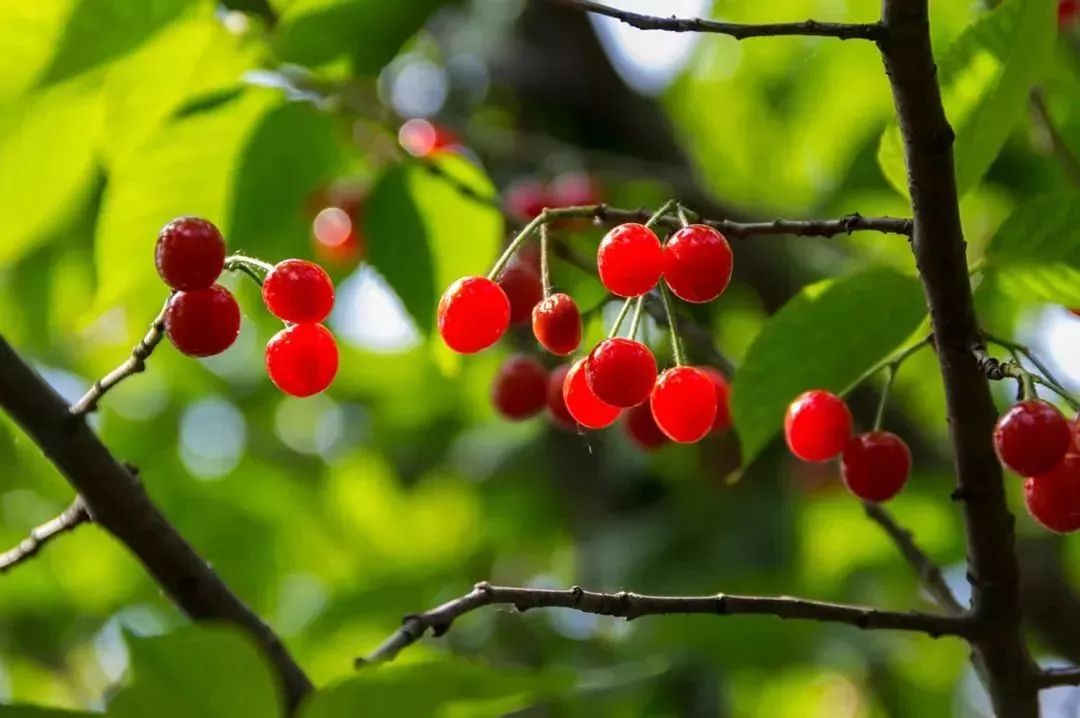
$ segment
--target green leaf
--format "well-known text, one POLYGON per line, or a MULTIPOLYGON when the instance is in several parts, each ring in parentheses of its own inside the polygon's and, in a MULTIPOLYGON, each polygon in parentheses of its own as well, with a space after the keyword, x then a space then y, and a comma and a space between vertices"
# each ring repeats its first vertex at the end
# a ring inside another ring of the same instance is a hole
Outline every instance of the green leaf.
MULTIPOLYGON (((447 181, 415 163, 393 166, 376 183, 365 207, 364 230, 368 242, 369 260, 395 290, 422 331, 428 332, 434 327, 434 309, 438 298, 448 285, 461 276, 486 274, 494 261, 500 242, 502 219, 498 211, 464 195, 447 181)), ((482 170, 457 155, 447 154, 436 160, 444 170, 483 196, 495 196, 494 188, 482 170)))
POLYGON ((102 130, 103 106, 99 90, 100 79, 82 78, 13 100, 0 108, 0 191, 0 214, 5 217, 4 239, 0 244, 0 265, 11 262, 38 244, 78 208, 92 186, 97 167, 95 152, 102 130))
MULTIPOLYGON (((1012 130, 1025 113, 1029 92, 1048 66, 1053 54, 1057 31, 1055 16, 1056 1, 1051 0, 1007 0, 994 10, 984 15, 969 26, 943 54, 938 63, 939 76, 946 113, 956 135, 954 150, 958 190, 962 194, 977 184, 997 156, 1012 130)), ((883 134, 878 153, 879 164, 889 181, 904 195, 908 191, 898 126, 894 122, 883 134)))
POLYGON ((441 0, 410 0, 406 2, 387 2, 383 0, 296 0, 287 7, 278 24, 275 41, 276 50, 284 60, 310 66, 324 64, 345 56, 350 58, 356 73, 374 74, 394 57, 403 44, 418 31, 441 0))
POLYGON ((8 98, 22 93, 30 88, 50 61, 55 47, 59 40, 74 0, 51 0, 47 2, 27 2, 23 0, 0 0, 0 48, 3 48, 4 70, 0 75, 0 98, 8 98))
POLYGON ((50 63, 39 81, 39 87, 54 84, 97 67, 132 50, 193 5, 189 0, 77 0, 64 26, 64 31, 50 63))
POLYGON ((0 705, 0 718, 91 718, 100 716, 102 714, 84 711, 77 711, 24 704, 18 705, 0 705))
POLYGON ((337 718, 361 713, 374 716, 408 716, 412 718, 458 717, 502 715, 528 707, 539 699, 567 689, 570 684, 570 676, 559 673, 530 674, 524 671, 498 668, 460 659, 448 659, 439 661, 402 665, 396 664, 364 668, 356 676, 332 685, 316 694, 301 710, 301 718, 337 718))
POLYGON ((151 715, 160 718, 246 718, 272 718, 283 714, 281 698, 272 669, 253 641, 233 627, 200 625, 186 627, 166 635, 148 638, 126 635, 131 661, 131 682, 110 702, 108 715, 118 718, 140 718, 151 715))
POLYGON ((806 287, 765 324, 735 375, 732 396, 733 416, 743 455, 744 465, 750 463, 780 430, 787 404, 802 392, 816 387, 843 393, 850 390, 873 366, 893 353, 918 327, 926 314, 922 292, 917 280, 890 269, 867 270, 844 278, 827 280, 806 287))

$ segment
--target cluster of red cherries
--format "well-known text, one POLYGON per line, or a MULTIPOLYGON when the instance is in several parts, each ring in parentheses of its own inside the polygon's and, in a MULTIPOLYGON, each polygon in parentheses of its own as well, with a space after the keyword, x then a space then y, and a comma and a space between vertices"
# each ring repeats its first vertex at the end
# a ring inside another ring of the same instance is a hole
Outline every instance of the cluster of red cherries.
POLYGON ((1060 533, 1068 533, 1080 529, 1080 453, 1076 423, 1068 421, 1054 405, 1040 399, 1027 399, 1017 403, 998 419, 993 435, 995 448, 1002 463, 1011 470, 1025 478, 1023 484, 1025 503, 1031 516, 1047 529, 1060 533))
MULTIPOLYGON (((209 221, 193 217, 181 217, 170 222, 161 231, 157 240, 155 258, 158 274, 175 292, 169 301, 164 320, 166 335, 178 350, 189 356, 206 357, 221 353, 234 343, 239 333, 241 317, 238 304, 231 292, 216 282, 225 267, 225 242, 219 230, 209 221)), ((244 257, 233 257, 237 264, 243 264, 252 272, 265 267, 269 270, 261 281, 263 299, 270 312, 288 325, 272 337, 266 345, 265 362, 269 378, 285 393, 299 397, 311 396, 327 388, 337 373, 339 358, 337 345, 332 333, 320 323, 329 315, 334 303, 333 284, 326 272, 317 264, 297 259, 285 260, 272 267, 244 257)))
POLYGON ((862 500, 875 503, 886 501, 898 494, 910 477, 911 457, 908 446, 900 437, 890 432, 878 430, 853 435, 853 421, 851 412, 843 399, 829 391, 814 389, 799 395, 787 408, 784 425, 785 440, 791 452, 804 461, 816 463, 828 461, 840 456, 841 476, 845 485, 851 493, 862 500))
MULTIPOLYGON (((728 381, 715 369, 678 365, 659 374, 656 361, 649 347, 632 337, 617 337, 614 332, 583 357, 548 374, 540 362, 524 355, 513 355, 501 368, 492 395, 496 407, 506 418, 522 419, 548 408, 557 422, 596 430, 612 425, 626 409, 626 431, 642 448, 655 448, 669 440, 681 443, 697 442, 713 431, 729 428, 728 381)), ((580 347, 582 332, 580 311, 572 298, 563 292, 542 296, 542 288, 527 280, 534 271, 527 261, 515 257, 498 278, 466 277, 453 282, 441 298, 437 313, 439 334, 453 351, 472 354, 493 345, 514 321, 531 319, 533 332, 540 345, 556 356, 570 356, 580 347)), ((599 279, 610 293, 627 299, 640 298, 657 287, 691 303, 714 301, 726 288, 732 275, 733 255, 726 238, 714 228, 702 224, 683 226, 663 244, 654 231, 644 224, 626 223, 611 229, 600 243, 597 258, 599 279)))

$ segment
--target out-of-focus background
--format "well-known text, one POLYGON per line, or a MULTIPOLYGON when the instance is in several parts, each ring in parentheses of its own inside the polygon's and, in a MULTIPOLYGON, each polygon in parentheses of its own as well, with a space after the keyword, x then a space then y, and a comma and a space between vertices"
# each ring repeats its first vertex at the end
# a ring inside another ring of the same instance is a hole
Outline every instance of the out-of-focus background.
MULTIPOLYGON (((147 491, 227 582, 276 628, 319 686, 353 676, 352 658, 373 649, 408 614, 463 593, 475 582, 669 593, 785 593, 898 608, 929 607, 906 563, 839 482, 835 465, 801 465, 776 440, 785 403, 809 381, 844 390, 874 362, 926 330, 912 260, 904 238, 869 233, 831 239, 764 237, 734 240, 735 281, 719 302, 683 312, 727 358, 748 368, 734 431, 694 446, 639 450, 619 426, 600 432, 565 431, 543 416, 515 424, 497 417, 489 398, 496 369, 511 351, 537 352, 526 328, 479 356, 452 356, 432 333, 435 300, 453 278, 486 273, 513 229, 496 207, 527 215, 529 202, 655 207, 673 195, 707 216, 757 219, 910 214, 894 138, 891 96, 874 44, 798 37, 749 40, 643 31, 537 0, 228 0, 0 0, 0 332, 71 400, 126 356, 167 296, 152 263, 157 230, 176 215, 202 215, 220 226, 231 249, 266 259, 315 258, 335 276, 338 302, 329 323, 342 345, 341 372, 329 392, 303 401, 284 397, 266 378, 261 347, 278 328, 250 282, 227 276, 245 314, 240 340, 220 357, 196 362, 163 343, 144 372, 110 393, 92 423, 117 456, 138 466, 147 491), (769 321, 798 294, 798 312, 769 321)), ((551 609, 525 615, 488 609, 463 618, 445 638, 426 640, 359 683, 352 712, 386 715, 689 716, 832 717, 982 715, 986 706, 962 642, 744 617, 616 620, 551 609)), ((1052 25, 1028 7, 1055 2, 1010 0, 993 12, 973 0, 934 0, 931 25, 951 118, 965 140, 963 218, 971 259, 991 267, 976 277, 983 326, 1032 345, 1072 388, 1080 387, 1080 322, 1066 307, 1080 306, 1075 151, 1080 151, 1079 29, 1069 16, 1052 25), (980 116, 1000 118, 997 131, 971 130, 980 116)), ((0 701, 101 710, 136 653, 187 624, 116 541, 87 525, 0 579, 0 701)), ((912 443, 916 472, 892 508, 964 594, 962 527, 953 502, 940 381, 931 352, 920 352, 901 371, 886 425, 912 443)), ((13 545, 71 501, 72 490, 7 417, 0 421, 0 543, 13 545)), ((1017 506, 1027 578, 1037 579, 1029 621, 1044 661, 1080 651, 1067 620, 1037 599, 1070 601, 1080 542, 1048 538, 1017 506)), ((708 16, 735 21, 875 20, 880 0, 626 0, 618 6, 663 15, 708 16)), ((588 312, 586 347, 603 335, 614 311, 592 273, 554 259, 553 280, 588 312)), ((589 259, 602 228, 561 227, 559 241, 589 259)), ((858 425, 872 421, 878 378, 851 396, 858 425)), ((1043 694, 1051 715, 1075 715, 1080 699, 1064 688, 1043 694)), ((255 691, 237 659, 231 690, 255 691)), ((659 357, 668 362, 666 335, 648 321, 659 357)), ((161 649, 171 676, 176 651, 161 649)))

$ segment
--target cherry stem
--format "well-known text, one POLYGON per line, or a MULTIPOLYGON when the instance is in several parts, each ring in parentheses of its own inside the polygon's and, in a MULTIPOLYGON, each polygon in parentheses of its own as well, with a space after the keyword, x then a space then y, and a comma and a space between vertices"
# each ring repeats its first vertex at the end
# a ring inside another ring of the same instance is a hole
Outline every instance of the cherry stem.
POLYGON ((227 257, 224 263, 224 269, 228 271, 238 271, 250 278, 261 287, 264 280, 264 275, 272 271, 273 265, 254 258, 243 255, 232 255, 227 257), (263 272, 261 276, 259 272, 263 272))
POLYGON ((677 215, 681 224, 684 228, 689 226, 689 221, 687 217, 686 209, 681 203, 676 206, 677 211, 677 215))
POLYGON ((634 297, 628 297, 625 300, 616 318, 612 328, 608 336, 608 340, 616 337, 627 314, 634 299, 634 297))
POLYGON ((670 212, 672 208, 678 206, 677 202, 673 199, 669 199, 648 219, 644 226, 649 229, 651 229, 666 215, 670 212))
POLYGON ((546 209, 535 217, 518 233, 504 252, 498 259, 486 277, 493 281, 497 280, 509 262, 521 247, 531 236, 535 232, 549 221, 556 214, 546 209))
POLYGON ((550 296, 552 289, 550 277, 549 262, 549 254, 548 225, 543 223, 540 227, 540 263, 543 292, 542 296, 546 299, 550 296))
POLYGON ((890 394, 898 372, 899 364, 891 363, 887 367, 887 374, 885 386, 883 388, 877 408, 873 426, 873 431, 879 431, 882 426, 885 412, 890 394))
POLYGON ((681 336, 678 330, 674 314, 673 303, 669 292, 662 279, 659 283, 659 288, 669 328, 671 334, 673 354, 676 366, 684 366, 686 362, 681 336))
POLYGON ((1080 411, 1080 403, 1068 391, 1063 388, 1064 386, 1044 362, 1043 362, 1025 345, 1007 340, 988 334, 984 334, 986 340, 1026 359, 1043 375, 1034 377, 1035 383, 1043 385, 1050 389, 1064 400, 1075 410, 1080 411))
POLYGON ((635 309, 630 328, 629 335, 629 339, 636 339, 643 313, 644 303, 646 295, 642 294, 635 300, 635 309))
POLYGON ((843 395, 847 394, 856 387, 862 384, 868 379, 883 370, 891 368, 898 370, 903 363, 914 354, 923 348, 931 344, 932 340, 932 335, 928 335, 909 347, 878 363, 858 379, 843 395))

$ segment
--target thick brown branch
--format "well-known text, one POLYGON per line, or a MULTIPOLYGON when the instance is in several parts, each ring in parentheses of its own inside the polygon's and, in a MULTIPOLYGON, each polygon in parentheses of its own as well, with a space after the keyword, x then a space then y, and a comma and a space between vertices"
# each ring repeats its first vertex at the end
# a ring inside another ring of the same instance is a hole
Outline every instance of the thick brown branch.
POLYGON ((714 33, 726 35, 739 40, 756 37, 787 36, 816 36, 831 37, 843 40, 856 39, 876 41, 881 35, 882 28, 879 23, 856 24, 823 22, 808 20, 801 22, 762 24, 742 24, 714 21, 696 18, 658 17, 626 11, 587 0, 551 0, 557 4, 570 8, 614 18, 639 29, 678 32, 714 33))
POLYGON ((996 716, 1034 718, 1039 711, 1032 679, 1035 669, 1022 637, 1018 566, 1014 549, 1014 520, 1006 505, 1002 473, 991 440, 996 413, 986 376, 971 349, 982 342, 975 314, 960 218, 952 148, 954 136, 943 108, 929 36, 928 0, 884 0, 883 17, 886 33, 880 43, 902 135, 914 216, 913 250, 927 300, 943 382, 957 477, 955 496, 964 510, 974 620, 979 627, 972 642, 977 663, 981 667, 996 716))
POLYGON ((1076 686, 1080 685, 1080 668, 1070 667, 1072 668, 1045 669, 1038 673, 1036 677, 1036 683, 1039 689, 1044 689, 1062 686, 1076 686))
POLYGON ((294 708, 313 686, 271 629, 241 601, 156 508, 131 472, 115 458, 88 427, 81 413, 72 413, 61 397, 19 357, 9 344, 0 337, 0 408, 12 417, 55 465, 77 491, 97 523, 120 540, 137 557, 169 597, 192 619, 225 621, 244 629, 262 646, 281 679, 288 704, 294 708))
POLYGON ((888 511, 878 504, 866 502, 864 505, 865 513, 887 533, 916 574, 923 586, 942 610, 950 614, 957 615, 964 613, 964 609, 957 600, 946 582, 939 566, 916 544, 911 531, 901 526, 888 511))
POLYGON ((30 531, 29 536, 12 549, 0 554, 0 573, 5 573, 20 563, 33 557, 50 541, 67 532, 72 531, 80 525, 92 521, 91 517, 85 505, 80 497, 76 497, 72 504, 56 517, 36 527, 30 531))
POLYGON ((655 615, 701 614, 721 616, 743 614, 769 615, 783 619, 793 619, 845 624, 864 629, 900 630, 922 632, 935 637, 947 635, 966 636, 971 628, 966 618, 918 613, 902 613, 788 597, 767 597, 721 594, 702 596, 654 596, 622 591, 615 593, 592 592, 576 587, 564 590, 494 586, 482 581, 468 593, 421 614, 406 616, 401 626, 393 635, 366 657, 357 660, 357 666, 392 660, 400 651, 418 640, 429 630, 436 636, 444 634, 458 617, 484 606, 501 604, 514 606, 518 611, 540 608, 561 607, 592 614, 632 619, 655 615))

